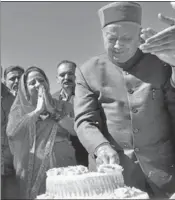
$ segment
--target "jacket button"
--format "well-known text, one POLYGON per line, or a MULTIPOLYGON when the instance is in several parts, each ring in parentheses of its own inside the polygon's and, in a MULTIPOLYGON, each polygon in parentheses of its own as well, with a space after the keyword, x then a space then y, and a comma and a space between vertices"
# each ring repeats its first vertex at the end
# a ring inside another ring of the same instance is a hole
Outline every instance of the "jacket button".
POLYGON ((135 148, 135 150, 134 148, 135 152, 139 152, 140 151, 139 148, 135 148))
POLYGON ((133 129, 133 133, 138 133, 139 131, 139 129, 135 128, 133 129))
POLYGON ((134 92, 134 90, 130 89, 128 91, 129 94, 133 94, 134 92))
POLYGON ((135 113, 139 112, 138 111, 136 108, 132 108, 132 112, 135 113))

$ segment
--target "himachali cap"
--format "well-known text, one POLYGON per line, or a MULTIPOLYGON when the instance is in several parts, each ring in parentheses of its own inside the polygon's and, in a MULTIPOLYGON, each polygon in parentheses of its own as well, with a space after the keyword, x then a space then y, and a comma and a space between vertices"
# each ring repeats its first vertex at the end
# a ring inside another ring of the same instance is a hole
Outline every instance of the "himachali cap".
POLYGON ((109 4, 101 8, 98 12, 101 24, 101 26, 103 29, 106 25, 117 22, 125 21, 138 23, 140 26, 141 24, 142 9, 141 7, 138 3, 132 2, 115 2, 110 4, 109 4))

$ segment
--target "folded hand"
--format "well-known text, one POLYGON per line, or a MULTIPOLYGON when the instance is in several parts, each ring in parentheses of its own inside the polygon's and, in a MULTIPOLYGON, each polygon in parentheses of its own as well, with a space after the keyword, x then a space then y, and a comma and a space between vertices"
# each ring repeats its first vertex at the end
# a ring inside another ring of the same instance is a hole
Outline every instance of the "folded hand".
POLYGON ((51 102, 51 98, 52 98, 50 94, 49 95, 48 90, 47 92, 45 88, 44 91, 44 100, 46 108, 46 110, 50 113, 54 113, 54 107, 52 106, 50 102, 51 102))
POLYGON ((45 109, 44 94, 44 87, 42 86, 40 86, 38 92, 38 98, 37 105, 35 111, 36 113, 41 114, 45 109))

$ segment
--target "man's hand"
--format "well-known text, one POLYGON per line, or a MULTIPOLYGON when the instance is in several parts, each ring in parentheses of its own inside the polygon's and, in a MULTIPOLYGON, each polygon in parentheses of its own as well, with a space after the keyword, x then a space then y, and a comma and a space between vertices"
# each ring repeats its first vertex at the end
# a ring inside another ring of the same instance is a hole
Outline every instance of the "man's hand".
POLYGON ((118 164, 120 163, 118 154, 110 145, 106 144, 104 144, 104 145, 98 148, 96 154, 97 157, 96 160, 97 167, 102 164, 118 164))
POLYGON ((153 29, 149 28, 147 29, 143 29, 141 32, 141 36, 145 41, 145 43, 141 45, 140 44, 140 48, 143 52, 148 53, 150 53, 156 55, 158 58, 167 63, 174 66, 175 64, 175 19, 168 17, 164 16, 161 14, 158 15, 159 20, 171 26, 157 33, 153 29))

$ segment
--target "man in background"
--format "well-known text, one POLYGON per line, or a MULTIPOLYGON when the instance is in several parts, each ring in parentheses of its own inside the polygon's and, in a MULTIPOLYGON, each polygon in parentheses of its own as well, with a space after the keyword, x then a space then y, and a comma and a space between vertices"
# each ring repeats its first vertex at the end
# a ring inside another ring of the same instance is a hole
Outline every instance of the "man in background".
POLYGON ((10 93, 8 88, 2 83, 2 66, 1 68, 1 198, 4 199, 18 199, 18 185, 15 173, 15 171, 13 167, 13 157, 10 151, 8 140, 6 133, 6 127, 8 120, 8 115, 10 111, 10 109, 15 97, 10 93))
MULTIPOLYGON (((57 83, 61 86, 61 90, 59 92, 59 99, 69 102, 73 105, 74 96, 75 84, 75 73, 76 65, 74 62, 66 60, 64 60, 58 64, 57 67, 57 83)), ((74 130, 74 116, 69 116, 72 118, 72 122, 70 119, 67 123, 67 127, 72 127, 72 131, 70 131, 75 133, 70 134, 70 139, 75 150, 75 155, 77 164, 81 165, 88 166, 88 154, 87 152, 80 142, 74 130)), ((65 131, 67 130, 62 130, 65 131)))
POLYGON ((14 96, 16 96, 18 89, 19 80, 21 76, 24 72, 24 69, 22 67, 18 66, 11 66, 7 68, 6 68, 4 72, 4 83, 9 90, 13 95, 14 96))

